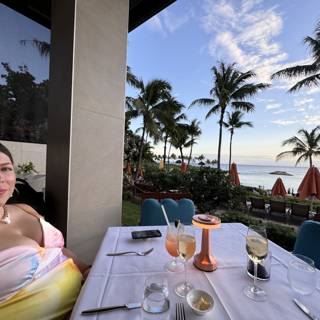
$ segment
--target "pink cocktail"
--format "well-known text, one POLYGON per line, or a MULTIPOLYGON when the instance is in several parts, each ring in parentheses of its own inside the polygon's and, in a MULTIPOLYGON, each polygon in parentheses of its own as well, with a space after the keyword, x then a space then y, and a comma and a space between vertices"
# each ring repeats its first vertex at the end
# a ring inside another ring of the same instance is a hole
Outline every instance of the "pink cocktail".
POLYGON ((170 224, 170 228, 168 225, 167 229, 165 242, 165 246, 167 251, 173 258, 172 260, 168 262, 165 266, 165 270, 168 271, 175 272, 182 271, 183 269, 183 263, 179 260, 176 258, 179 256, 178 247, 178 228, 176 228, 174 224, 170 224))

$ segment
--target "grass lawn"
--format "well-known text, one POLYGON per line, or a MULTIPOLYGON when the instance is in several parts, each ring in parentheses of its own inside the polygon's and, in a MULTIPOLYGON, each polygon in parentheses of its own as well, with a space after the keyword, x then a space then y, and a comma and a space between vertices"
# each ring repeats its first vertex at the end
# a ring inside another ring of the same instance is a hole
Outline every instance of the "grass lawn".
POLYGON ((133 203, 128 201, 123 201, 122 204, 122 225, 125 226, 132 226, 139 225, 140 217, 140 207, 142 207, 138 204, 133 203))

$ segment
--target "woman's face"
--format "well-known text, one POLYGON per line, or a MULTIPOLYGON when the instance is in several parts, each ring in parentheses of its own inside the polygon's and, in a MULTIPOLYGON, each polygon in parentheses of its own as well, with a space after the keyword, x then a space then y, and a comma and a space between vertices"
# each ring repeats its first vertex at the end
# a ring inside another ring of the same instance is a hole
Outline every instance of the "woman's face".
POLYGON ((0 152, 0 205, 1 207, 5 205, 8 200, 12 195, 15 187, 16 180, 16 176, 15 174, 13 165, 9 157, 3 153, 0 152))

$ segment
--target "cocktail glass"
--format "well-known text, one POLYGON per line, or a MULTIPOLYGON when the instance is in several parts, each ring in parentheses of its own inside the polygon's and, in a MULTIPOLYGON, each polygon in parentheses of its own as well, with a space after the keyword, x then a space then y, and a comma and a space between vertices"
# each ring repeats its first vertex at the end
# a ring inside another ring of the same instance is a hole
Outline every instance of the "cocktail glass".
POLYGON ((184 266, 182 261, 178 259, 179 254, 178 249, 178 228, 176 228, 174 223, 171 223, 167 228, 165 243, 166 249, 169 254, 174 258, 165 265, 165 270, 171 272, 178 272, 183 271, 184 266))

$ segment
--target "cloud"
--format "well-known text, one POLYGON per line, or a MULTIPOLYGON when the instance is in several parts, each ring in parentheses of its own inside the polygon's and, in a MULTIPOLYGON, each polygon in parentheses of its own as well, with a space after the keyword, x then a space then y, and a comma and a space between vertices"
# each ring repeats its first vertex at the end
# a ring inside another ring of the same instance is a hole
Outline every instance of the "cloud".
POLYGON ((320 87, 312 87, 314 88, 306 89, 306 93, 309 95, 316 94, 314 93, 319 93, 320 91, 320 87))
POLYGON ((275 120, 271 121, 272 123, 282 126, 286 126, 298 123, 300 121, 296 120, 284 120, 278 119, 280 120, 275 120))
POLYGON ((273 112, 272 113, 276 115, 279 114, 285 113, 296 109, 294 108, 285 109, 281 108, 283 109, 279 109, 273 112))
MULTIPOLYGON (((305 113, 302 114, 302 115, 298 117, 294 117, 290 119, 277 119, 270 122, 272 123, 281 126, 287 126, 291 125, 298 124, 301 126, 315 126, 320 125, 320 115, 318 114, 312 114, 312 115, 305 113)), ((289 108, 287 109, 277 110, 278 115, 279 114, 283 112, 293 111, 293 110, 297 112, 304 112, 307 110, 304 108, 289 108)), ((319 107, 318 110, 320 109, 319 107)), ((274 114, 276 113, 275 111, 274 114)))
POLYGON ((177 30, 182 26, 187 23, 194 14, 192 10, 190 9, 183 15, 179 15, 175 14, 169 10, 163 11, 162 15, 164 24, 167 30, 171 33, 173 33, 177 30))
POLYGON ((304 105, 309 105, 315 100, 312 98, 305 98, 298 100, 299 99, 295 99, 293 104, 295 107, 306 106, 304 105))
POLYGON ((320 125, 320 115, 315 115, 309 116, 311 115, 306 115, 304 121, 305 124, 308 125, 320 125))
POLYGON ((191 3, 189 3, 181 16, 173 12, 170 8, 163 11, 157 15, 148 20, 146 24, 149 29, 154 31, 159 32, 166 36, 175 32, 184 25, 192 18, 194 17, 194 12, 191 3))
POLYGON ((262 2, 262 0, 243 0, 242 2, 241 9, 243 13, 245 13, 251 10, 252 8, 253 7, 262 2))
POLYGON ((157 31, 165 35, 166 33, 163 26, 162 22, 159 16, 154 16, 146 22, 146 26, 150 29, 154 31, 157 31))
POLYGON ((240 48, 237 43, 237 41, 230 32, 224 32, 219 34, 218 34, 214 42, 210 42, 210 46, 209 49, 212 55, 214 55, 216 44, 220 45, 226 48, 228 52, 230 57, 235 61, 240 64, 245 64, 248 58, 251 58, 245 54, 240 48))
POLYGON ((277 109, 281 107, 281 104, 279 103, 270 103, 266 105, 266 110, 270 110, 277 109))
POLYGON ((247 21, 247 25, 244 26, 239 36, 240 42, 247 46, 258 49, 258 53, 259 52, 264 55, 269 55, 278 54, 280 50, 280 45, 272 39, 280 34, 283 26, 282 19, 280 15, 275 12, 273 8, 266 11, 256 11, 252 14, 245 12, 244 17, 245 21, 247 21))
POLYGON ((318 105, 317 105, 312 104, 308 106, 308 109, 311 110, 318 110, 316 111, 320 112, 320 106, 318 105))
POLYGON ((217 57, 217 53, 230 60, 239 64, 246 70, 253 69, 257 73, 258 81, 269 82, 271 74, 278 70, 279 64, 288 58, 287 53, 282 51, 280 43, 276 42, 276 37, 281 33, 283 26, 283 22, 281 14, 277 12, 277 7, 261 8, 262 0, 243 0, 238 7, 234 6, 231 1, 223 0, 218 1, 214 0, 205 0, 203 6, 204 14, 201 19, 201 26, 210 36, 208 47, 210 55, 217 57))

